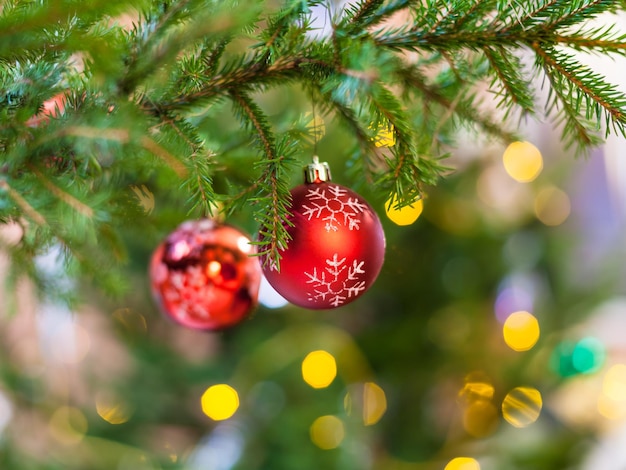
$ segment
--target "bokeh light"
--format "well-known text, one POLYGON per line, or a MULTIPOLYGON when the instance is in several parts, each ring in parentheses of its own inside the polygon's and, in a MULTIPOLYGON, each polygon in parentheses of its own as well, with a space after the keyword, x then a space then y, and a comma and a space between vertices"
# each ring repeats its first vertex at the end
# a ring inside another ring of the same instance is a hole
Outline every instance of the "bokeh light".
POLYGON ((518 141, 510 144, 505 151, 503 155, 503 161, 506 172, 514 179, 519 182, 531 182, 539 175, 543 167, 543 159, 541 153, 537 147, 530 143, 525 141, 518 141))
POLYGON ((386 215, 391 221, 400 226, 405 226, 413 224, 420 216, 423 210, 423 201, 421 198, 408 205, 398 208, 396 206, 398 202, 397 197, 394 195, 387 200, 385 204, 386 215))
POLYGON ((626 364, 619 363, 611 366, 604 376, 602 390, 604 395, 615 401, 626 401, 626 364))
POLYGON ((606 353, 604 345, 599 339, 592 337, 587 337, 580 340, 575 346, 572 353, 572 364, 575 370, 584 374, 594 373, 600 369, 604 363, 606 357, 606 353))
POLYGON ((541 393, 537 389, 530 387, 517 387, 510 391, 505 397, 502 404, 502 411, 504 419, 512 425, 516 427, 521 428, 528 426, 533 423, 539 418, 543 404, 541 393))
POLYGON ((575 343, 569 340, 565 340, 559 343, 555 348, 551 357, 551 365, 553 370, 562 377, 569 377, 580 374, 590 374, 596 372, 603 366, 606 359, 606 349, 603 343, 599 339, 592 337, 586 337, 575 343))
POLYGON ((4 431, 11 421, 13 417, 13 405, 9 399, 1 389, 0 392, 0 437, 4 431))
POLYGON ((313 388, 324 388, 329 386, 333 381, 337 374, 337 368, 335 359, 329 352, 322 350, 318 350, 310 353, 306 356, 302 363, 302 375, 305 382, 313 388))
POLYGON ((344 398, 344 408, 349 416, 360 414, 362 417, 364 426, 368 426, 376 424, 383 416, 387 409, 387 401, 385 392, 380 386, 372 382, 365 382, 365 383, 352 386, 344 398))
POLYGON ((65 445, 74 445, 80 443, 83 439, 88 429, 88 422, 83 412, 76 408, 67 406, 62 406, 55 411, 52 415, 49 422, 49 427, 50 433, 56 440, 65 445))
POLYGON ((626 415, 626 399, 616 400, 609 397, 603 393, 598 397, 597 408, 600 415, 607 419, 612 420, 622 420, 626 415))
POLYGON ((467 433, 473 437, 480 438, 488 436, 495 432, 499 423, 498 411, 491 401, 483 400, 476 400, 469 404, 465 409, 463 415, 463 426, 467 433))
POLYGON ((504 323, 508 317, 512 312, 523 311, 533 311, 536 287, 532 278, 526 275, 516 274, 507 277, 501 283, 498 290, 498 294, 494 305, 495 315, 499 322, 504 323))
POLYGON ((205 391, 201 398, 201 404, 203 412, 210 418, 216 421, 224 420, 232 417, 239 407, 239 397, 237 391, 227 384, 218 384, 210 387, 205 391))
POLYGON ((271 309, 277 309, 283 307, 288 304, 288 301, 277 292, 271 285, 263 275, 261 279, 258 298, 260 303, 264 306, 271 309))
MULTIPOLYGON (((395 128, 391 125, 387 126, 379 126, 376 130, 376 135, 374 141, 375 147, 393 147, 396 142, 395 128)), ((372 125, 369 129, 373 129, 372 125)))
POLYGON ((128 405, 118 397, 115 397, 105 393, 100 393, 96 395, 95 404, 97 413, 102 419, 110 424, 115 425, 126 423, 131 418, 132 413, 128 405))
POLYGON ((304 120, 306 127, 312 138, 318 141, 325 135, 326 131, 325 123, 324 119, 320 116, 311 112, 307 112, 304 116, 304 120))
POLYGON ((531 349, 537 342, 540 336, 540 329, 538 321, 531 313, 524 311, 519 311, 511 314, 506 320, 503 326, 503 334, 506 344, 512 349, 516 351, 526 351, 531 349))
POLYGON ((343 422, 338 417, 331 415, 326 415, 318 418, 313 422, 310 428, 310 436, 313 443, 320 448, 326 450, 337 448, 343 440, 345 436, 345 430, 343 422))
POLYGON ((87 355, 91 347, 91 340, 89 332, 84 328, 74 322, 70 322, 63 326, 56 332, 54 340, 55 346, 52 352, 54 358, 60 362, 71 364, 76 364, 82 361, 87 355))
POLYGON ((569 216, 571 211, 571 205, 569 197, 565 192, 555 187, 548 187, 541 190, 536 196, 534 205, 536 217, 544 224, 548 226, 558 226, 565 222, 569 216))
POLYGON ((129 308, 119 308, 112 313, 112 316, 116 330, 119 334, 128 339, 132 339, 143 336, 147 331, 147 321, 143 315, 129 308))
POLYGON ((494 396, 495 390, 494 386, 486 379, 478 379, 468 378, 465 385, 459 393, 459 397, 464 399, 468 402, 471 402, 479 400, 492 400, 494 396))
POLYGON ((480 470, 479 462, 472 458, 468 457, 458 457, 451 460, 446 466, 444 470, 480 470))

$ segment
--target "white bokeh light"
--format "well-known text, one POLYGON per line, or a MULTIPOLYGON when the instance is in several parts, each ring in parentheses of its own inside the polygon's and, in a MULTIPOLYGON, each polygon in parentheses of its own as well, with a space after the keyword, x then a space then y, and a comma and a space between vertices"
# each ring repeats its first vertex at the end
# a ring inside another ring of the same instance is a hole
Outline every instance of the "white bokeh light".
POLYGON ((264 276, 262 276, 259 292, 259 302, 264 306, 271 309, 275 309, 283 307, 288 304, 288 301, 285 299, 272 287, 264 276))

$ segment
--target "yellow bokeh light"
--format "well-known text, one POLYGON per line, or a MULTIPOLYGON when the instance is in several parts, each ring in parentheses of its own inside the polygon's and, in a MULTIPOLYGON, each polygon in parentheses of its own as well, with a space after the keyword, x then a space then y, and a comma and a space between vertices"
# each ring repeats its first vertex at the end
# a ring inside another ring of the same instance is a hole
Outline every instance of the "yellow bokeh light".
POLYGON ((65 445, 74 445, 79 443, 84 437, 88 429, 88 424, 87 419, 83 413, 79 409, 72 407, 64 406, 57 409, 50 418, 49 425, 50 434, 58 441, 65 445))
MULTIPOLYGON (((393 147, 396 142, 395 128, 391 124, 387 126, 379 126, 376 130, 376 135, 374 139, 374 143, 376 147, 393 147)), ((372 125, 369 129, 373 129, 372 125)))
POLYGON ((606 373, 603 380, 603 393, 612 400, 617 401, 626 401, 626 365, 620 363, 612 366, 606 373))
POLYGON ((543 167, 543 159, 541 153, 537 147, 530 143, 525 141, 518 141, 510 144, 505 151, 503 155, 503 161, 506 172, 514 179, 519 182, 531 182, 539 175, 543 167))
POLYGON ((355 411, 362 415, 363 423, 366 426, 374 425, 380 420, 387 410, 387 401, 385 391, 379 386, 372 382, 363 383, 365 384, 353 386, 344 398, 344 407, 348 415, 352 415, 355 411))
POLYGON ((305 382, 313 388, 324 388, 329 386, 333 381, 337 374, 337 368, 335 359, 329 352, 322 350, 318 350, 310 353, 306 356, 302 363, 302 375, 305 382))
POLYGON ((537 342, 540 336, 540 328, 537 320, 531 313, 524 311, 520 311, 512 314, 507 318, 503 326, 503 334, 506 344, 512 349, 516 351, 526 351, 531 349, 537 342))
POLYGON ((205 391, 201 398, 201 404, 203 412, 210 418, 216 421, 224 420, 230 418, 237 410, 239 406, 239 397, 237 391, 228 385, 224 384, 218 384, 210 387, 205 391))
POLYGON ((108 396, 105 394, 98 394, 95 401, 96 409, 99 416, 105 421, 113 425, 119 425, 128 422, 132 414, 127 404, 121 400, 115 397, 108 396))
POLYGON ((480 470, 480 465, 475 459, 467 457, 458 457, 451 460, 446 466, 444 470, 480 470))
POLYGON ((310 427, 310 435, 313 443, 320 448, 326 450, 333 449, 339 446, 345 437, 345 431, 343 422, 335 416, 329 415, 318 417, 310 427))
POLYGON ((376 384, 371 382, 364 383, 363 412, 363 421, 366 426, 372 425, 378 422, 382 417, 386 411, 387 407, 387 402, 385 393, 382 388, 376 384))
POLYGON ((611 420, 619 420, 623 419, 626 415, 626 400, 622 399, 622 400, 617 401, 611 398, 604 394, 601 394, 598 399, 597 408, 599 413, 605 418, 611 420))
POLYGON ((310 133, 312 138, 316 140, 320 140, 324 136, 326 132, 325 124, 324 120, 321 116, 317 115, 314 116, 312 112, 307 112, 304 117, 306 124, 307 129, 310 133))
POLYGON ((419 199, 406 206, 398 209, 396 206, 398 202, 396 195, 394 195, 387 200, 385 204, 386 215, 391 221, 400 226, 412 225, 420 216, 423 210, 423 200, 419 199))
POLYGON ((480 438, 488 436, 494 433, 498 425, 498 412, 496 408, 491 402, 484 400, 477 400, 468 405, 464 410, 463 419, 463 424, 464 428, 468 434, 474 437, 480 438))
POLYGON ((474 373, 470 374, 466 377, 466 382, 464 386, 459 392, 459 398, 463 398, 466 402, 470 403, 477 400, 484 400, 488 401, 493 399, 495 393, 495 389, 488 378, 478 371, 474 373))
POLYGON ((571 211, 571 205, 569 197, 565 192, 555 187, 548 187, 541 190, 536 196, 534 205, 536 217, 544 224, 548 226, 558 226, 565 222, 569 216, 571 211))
POLYGON ((504 399, 502 405, 503 418, 512 425, 519 428, 523 428, 533 423, 538 419, 542 409, 543 403, 541 394, 537 389, 530 387, 517 387, 509 392, 504 399))

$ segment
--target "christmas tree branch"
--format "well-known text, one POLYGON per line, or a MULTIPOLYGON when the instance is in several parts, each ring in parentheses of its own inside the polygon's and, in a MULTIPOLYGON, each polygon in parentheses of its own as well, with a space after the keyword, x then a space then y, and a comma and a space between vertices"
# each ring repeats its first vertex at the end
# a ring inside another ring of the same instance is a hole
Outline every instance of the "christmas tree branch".
POLYGON ((200 208, 202 215, 205 216, 212 215, 216 205, 217 197, 213 189, 213 185, 211 167, 211 159, 215 157, 215 154, 205 149, 202 141, 195 133, 193 127, 181 119, 177 121, 166 115, 161 122, 172 129, 183 142, 188 150, 184 153, 189 156, 185 160, 187 164, 188 175, 181 184, 181 187, 186 187, 190 195, 188 199, 189 209, 189 213, 193 212, 196 208, 200 208))
POLYGON ((399 71, 400 78, 405 89, 413 92, 418 91, 426 101, 435 103, 441 106, 464 121, 476 125, 484 131, 501 139, 507 142, 516 141, 517 135, 507 131, 490 119, 478 112, 472 101, 464 100, 452 100, 445 96, 443 92, 435 86, 427 83, 427 80, 416 67, 408 67, 407 69, 399 71))
POLYGON ((498 106, 505 106, 507 110, 505 118, 514 106, 520 107, 524 113, 534 114, 535 110, 533 91, 528 86, 528 80, 521 76, 520 72, 522 68, 521 64, 518 58, 504 48, 496 48, 484 47, 483 52, 491 67, 491 71, 494 75, 493 87, 496 81, 501 84, 501 90, 498 94, 500 95, 501 99, 498 106))
POLYGON ((47 221, 42 214, 35 209, 19 192, 12 188, 6 180, 0 180, 0 189, 6 191, 11 199, 15 202, 24 215, 41 227, 45 227, 48 226, 47 221))
POLYGON ((94 216, 94 210, 90 207, 63 189, 56 185, 38 170, 29 164, 28 168, 43 184, 50 192, 60 200, 69 206, 84 217, 91 218, 94 216))
POLYGON ((615 86, 605 83, 603 78, 586 67, 579 64, 571 56, 552 50, 545 49, 538 44, 534 44, 533 47, 537 54, 538 63, 553 79, 552 83, 560 89, 570 89, 570 100, 577 115, 580 109, 580 95, 584 96, 586 118, 594 117, 599 120, 603 111, 605 112, 607 124, 611 121, 613 128, 624 134, 626 130, 626 99, 615 86))
POLYGON ((259 255, 266 255, 265 262, 272 262, 279 268, 280 253, 287 245, 289 238, 286 228, 290 223, 287 218, 289 213, 290 196, 287 181, 286 167, 285 162, 289 160, 286 154, 278 151, 275 138, 265 116, 259 107, 242 91, 229 90, 239 118, 256 132, 258 144, 265 157, 260 164, 264 169, 260 179, 261 183, 255 201, 260 207, 255 212, 256 218, 261 224, 260 233, 263 238, 256 243, 260 246, 259 255))
POLYGON ((348 22, 352 24, 365 25, 371 25, 371 19, 376 11, 381 7, 385 0, 361 0, 358 4, 354 5, 348 6, 348 22))

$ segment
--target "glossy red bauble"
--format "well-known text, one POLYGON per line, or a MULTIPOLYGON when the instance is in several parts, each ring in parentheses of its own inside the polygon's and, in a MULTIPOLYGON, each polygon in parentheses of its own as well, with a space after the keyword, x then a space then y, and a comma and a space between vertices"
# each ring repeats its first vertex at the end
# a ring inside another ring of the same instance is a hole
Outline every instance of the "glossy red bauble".
POLYGON ((153 294, 166 315, 186 327, 203 330, 218 330, 232 326, 240 322, 256 307, 261 276, 261 269, 257 258, 251 256, 253 248, 248 237, 234 227, 219 224, 209 219, 184 222, 159 245, 153 254, 150 266, 150 277, 153 294))
POLYGON ((368 203, 359 195, 348 188, 330 182, 321 181, 299 185, 291 191, 292 200, 289 219, 293 225, 286 228, 291 237, 286 249, 282 251, 278 270, 275 263, 266 262, 263 269, 268 282, 286 299, 296 305, 311 309, 324 309, 340 307, 353 301, 363 294, 375 281, 384 262, 385 240, 384 233, 378 216, 368 203))

